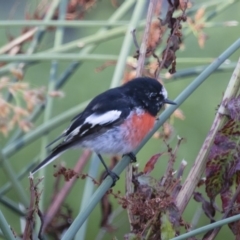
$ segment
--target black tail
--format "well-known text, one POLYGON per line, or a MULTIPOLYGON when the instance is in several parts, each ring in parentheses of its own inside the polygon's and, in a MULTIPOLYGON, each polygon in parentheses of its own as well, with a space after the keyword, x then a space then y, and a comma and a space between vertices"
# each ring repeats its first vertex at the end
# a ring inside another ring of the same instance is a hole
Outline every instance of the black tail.
POLYGON ((36 172, 46 166, 57 158, 61 153, 60 153, 56 155, 52 153, 53 154, 51 154, 38 165, 31 171, 32 174, 36 173, 36 172))
POLYGON ((31 171, 32 174, 36 173, 36 172, 46 166, 57 158, 64 152, 69 148, 70 148, 72 144, 66 143, 62 143, 60 144, 56 147, 55 147, 50 155, 46 158, 37 166, 31 171))

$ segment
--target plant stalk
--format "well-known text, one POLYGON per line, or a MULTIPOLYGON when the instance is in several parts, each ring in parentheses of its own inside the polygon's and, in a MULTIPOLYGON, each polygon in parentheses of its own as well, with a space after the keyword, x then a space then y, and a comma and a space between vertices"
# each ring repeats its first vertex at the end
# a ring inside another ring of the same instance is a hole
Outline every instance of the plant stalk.
POLYGON ((1 210, 0 211, 0 227, 4 236, 6 239, 7 240, 15 240, 15 238, 12 231, 11 230, 11 229, 4 216, 1 210))

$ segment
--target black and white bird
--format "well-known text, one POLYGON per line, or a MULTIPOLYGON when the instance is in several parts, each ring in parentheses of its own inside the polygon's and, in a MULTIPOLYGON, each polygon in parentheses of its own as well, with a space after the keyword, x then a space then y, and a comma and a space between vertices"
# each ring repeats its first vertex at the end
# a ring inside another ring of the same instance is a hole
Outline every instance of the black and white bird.
POLYGON ((176 104, 167 98, 168 96, 166 89, 155 79, 146 77, 141 77, 134 79, 119 87, 108 90, 97 96, 90 102, 83 112, 74 117, 69 127, 54 141, 50 145, 61 139, 63 141, 54 147, 50 155, 40 163, 37 167, 32 170, 32 175, 40 169, 44 167, 56 159, 64 152, 70 148, 87 148, 97 153, 105 168, 108 174, 113 178, 114 182, 118 179, 117 175, 108 169, 102 158, 101 154, 119 155, 117 154, 129 155, 132 159, 136 159, 132 152, 140 143, 147 134, 153 127, 158 113, 164 104, 176 104))

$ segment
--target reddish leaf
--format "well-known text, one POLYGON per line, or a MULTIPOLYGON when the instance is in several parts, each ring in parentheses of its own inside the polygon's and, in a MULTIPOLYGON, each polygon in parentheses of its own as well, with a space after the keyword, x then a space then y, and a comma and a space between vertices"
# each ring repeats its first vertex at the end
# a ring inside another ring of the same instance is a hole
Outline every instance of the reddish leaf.
POLYGON ((220 194, 222 203, 222 208, 224 212, 228 210, 232 197, 233 196, 232 191, 231 189, 228 189, 220 194))
MULTIPOLYGON (((232 206, 231 203, 233 195, 231 188, 230 190, 226 191, 225 192, 221 194, 221 198, 224 211, 228 211, 230 207, 231 209, 231 210, 227 216, 227 217, 231 217, 240 213, 239 200, 239 193, 236 200, 234 204, 232 206)), ((228 224, 228 225, 231 230, 236 237, 236 239, 239 239, 240 233, 240 221, 236 221, 234 222, 228 224)))
POLYGON ((154 168, 156 163, 159 158, 163 153, 159 153, 157 154, 152 156, 148 161, 145 166, 143 171, 145 174, 149 174, 154 168))
POLYGON ((239 145, 238 141, 240 133, 239 128, 240 130, 240 123, 232 120, 229 120, 217 134, 216 136, 208 158, 206 169, 206 191, 212 202, 217 194, 221 193, 225 191, 231 187, 233 183, 233 177, 239 169, 240 163, 239 149, 239 145))

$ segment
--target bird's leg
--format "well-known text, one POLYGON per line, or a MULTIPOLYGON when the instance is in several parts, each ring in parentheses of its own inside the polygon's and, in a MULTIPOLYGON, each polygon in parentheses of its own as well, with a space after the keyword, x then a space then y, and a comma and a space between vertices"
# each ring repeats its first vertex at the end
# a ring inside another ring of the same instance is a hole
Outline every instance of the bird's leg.
POLYGON ((108 177, 108 175, 112 178, 113 182, 114 183, 110 186, 112 187, 114 186, 117 180, 119 180, 119 176, 108 168, 103 159, 101 155, 99 154, 97 154, 105 169, 106 169, 107 175, 108 177))
POLYGON ((137 160, 137 159, 134 153, 130 152, 131 153, 124 154, 123 157, 125 156, 129 156, 131 160, 131 163, 135 163, 137 160))

